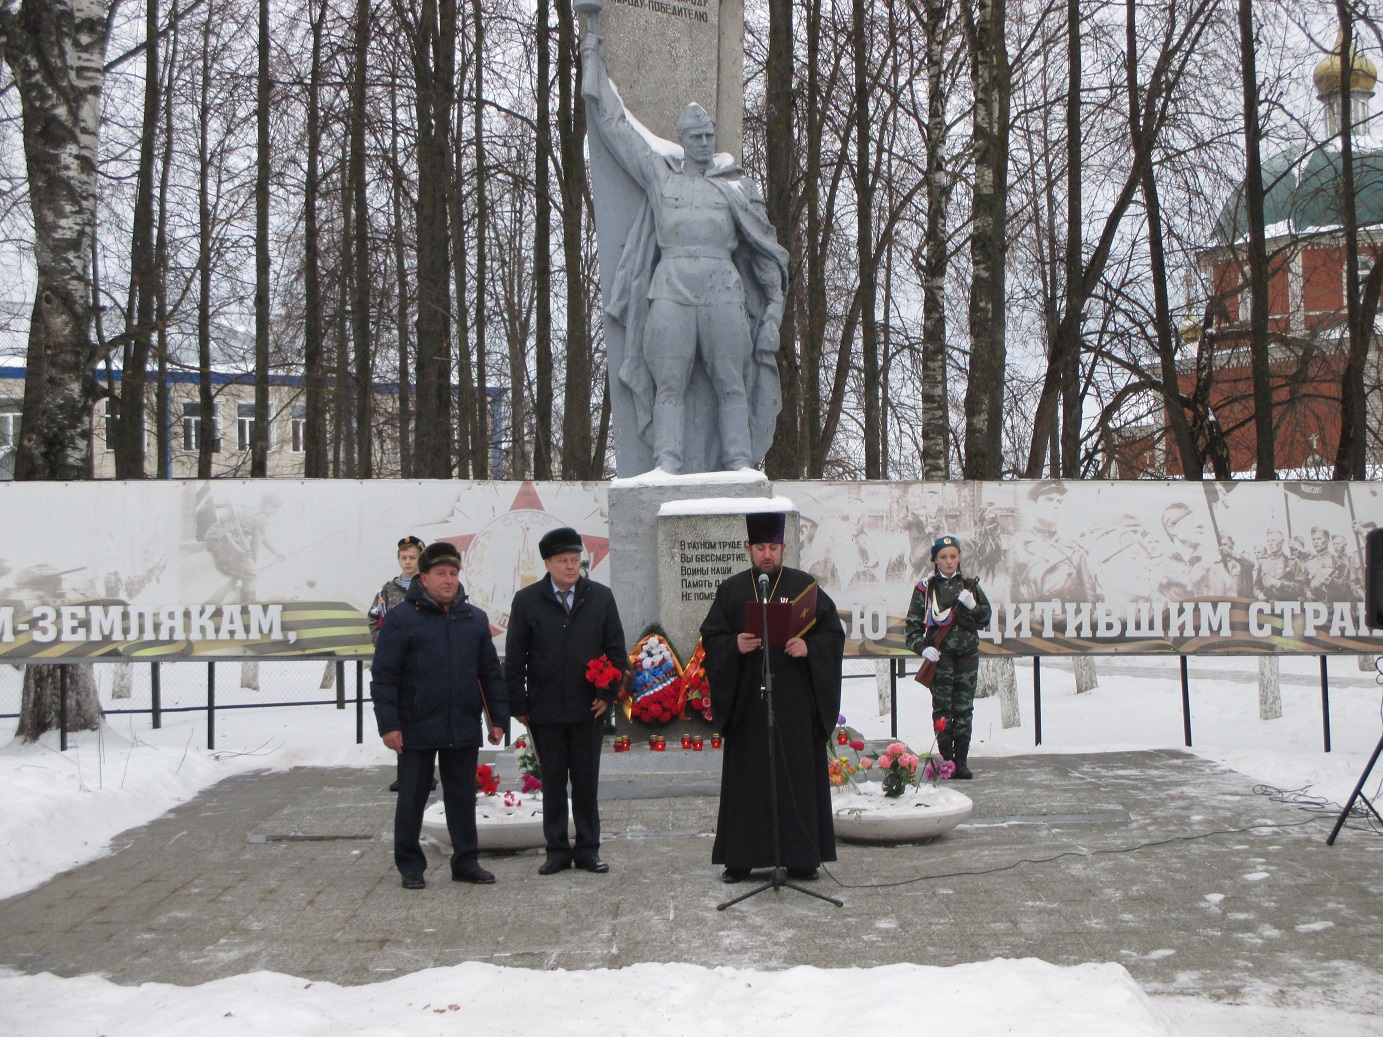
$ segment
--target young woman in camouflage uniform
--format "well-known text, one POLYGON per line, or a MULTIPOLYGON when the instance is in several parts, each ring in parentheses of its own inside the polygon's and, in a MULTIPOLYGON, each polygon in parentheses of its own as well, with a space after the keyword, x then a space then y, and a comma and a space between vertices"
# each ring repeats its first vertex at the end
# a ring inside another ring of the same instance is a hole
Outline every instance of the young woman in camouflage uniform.
POLYGON ((931 551, 934 571, 919 581, 912 595, 905 628, 906 645, 917 654, 938 665, 931 689, 933 722, 945 718, 945 729, 938 734, 938 746, 944 758, 955 761, 955 778, 966 779, 974 777, 967 764, 979 661, 979 640, 977 629, 990 623, 991 606, 976 578, 961 574, 959 540, 947 534, 934 541, 931 551))

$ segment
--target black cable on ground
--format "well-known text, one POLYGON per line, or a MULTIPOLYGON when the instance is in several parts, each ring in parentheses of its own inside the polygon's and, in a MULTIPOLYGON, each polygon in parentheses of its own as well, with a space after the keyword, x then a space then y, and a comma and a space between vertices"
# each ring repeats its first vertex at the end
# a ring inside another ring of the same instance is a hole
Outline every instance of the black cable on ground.
POLYGON ((1024 864, 1047 864, 1066 858, 1088 858, 1102 855, 1123 854, 1185 842, 1190 842, 1218 836, 1239 834, 1266 829, 1289 829, 1313 824, 1324 819, 1324 816, 1314 816, 1303 821, 1279 824, 1263 823, 1230 829, 1223 829, 1141 843, 1131 846, 1081 851, 1065 851, 1046 858, 1022 858, 1000 866, 985 869, 956 871, 925 875, 893 882, 853 884, 842 882, 823 865, 822 870, 841 887, 849 889, 885 889, 941 879, 985 876, 1012 870, 1024 864))

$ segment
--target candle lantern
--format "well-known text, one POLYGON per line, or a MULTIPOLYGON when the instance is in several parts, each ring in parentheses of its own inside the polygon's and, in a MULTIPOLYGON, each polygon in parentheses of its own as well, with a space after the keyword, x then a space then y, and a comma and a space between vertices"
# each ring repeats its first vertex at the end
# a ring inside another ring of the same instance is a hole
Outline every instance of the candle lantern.
POLYGON ((720 749, 722 746, 722 736, 717 732, 712 734, 711 739, 711 745, 713 749, 720 749))
POLYGON ((837 741, 838 745, 848 745, 849 741, 849 735, 845 728, 839 728, 837 735, 837 741))
POLYGON ((704 742, 702 736, 698 734, 693 737, 692 744, 693 751, 702 751, 704 742))
POLYGON ((689 750, 692 746, 692 739, 690 734, 684 732, 681 737, 681 745, 684 750, 689 750))

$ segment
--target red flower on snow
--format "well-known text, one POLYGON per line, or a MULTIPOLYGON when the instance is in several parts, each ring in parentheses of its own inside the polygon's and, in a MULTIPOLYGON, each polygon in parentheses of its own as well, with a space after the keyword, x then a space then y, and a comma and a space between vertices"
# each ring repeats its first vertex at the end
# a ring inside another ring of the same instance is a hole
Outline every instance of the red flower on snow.
POLYGON ((479 793, 489 796, 496 794, 499 786, 499 779, 489 764, 482 764, 477 766, 476 773, 476 788, 479 793))

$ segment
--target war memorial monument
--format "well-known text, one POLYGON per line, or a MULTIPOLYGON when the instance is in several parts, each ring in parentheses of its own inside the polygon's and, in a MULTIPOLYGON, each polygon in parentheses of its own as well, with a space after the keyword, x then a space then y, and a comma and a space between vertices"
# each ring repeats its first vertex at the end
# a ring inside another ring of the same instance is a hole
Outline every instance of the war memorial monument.
POLYGON ((573 7, 582 18, 582 91, 586 107, 617 473, 610 495, 612 583, 631 634, 659 620, 684 654, 695 644, 694 632, 721 580, 744 566, 742 514, 755 510, 794 510, 789 500, 771 498, 767 479, 756 470, 771 443, 782 399, 776 362, 789 260, 765 214, 762 193, 738 165, 743 91, 743 9, 736 0, 580 0, 573 7))

